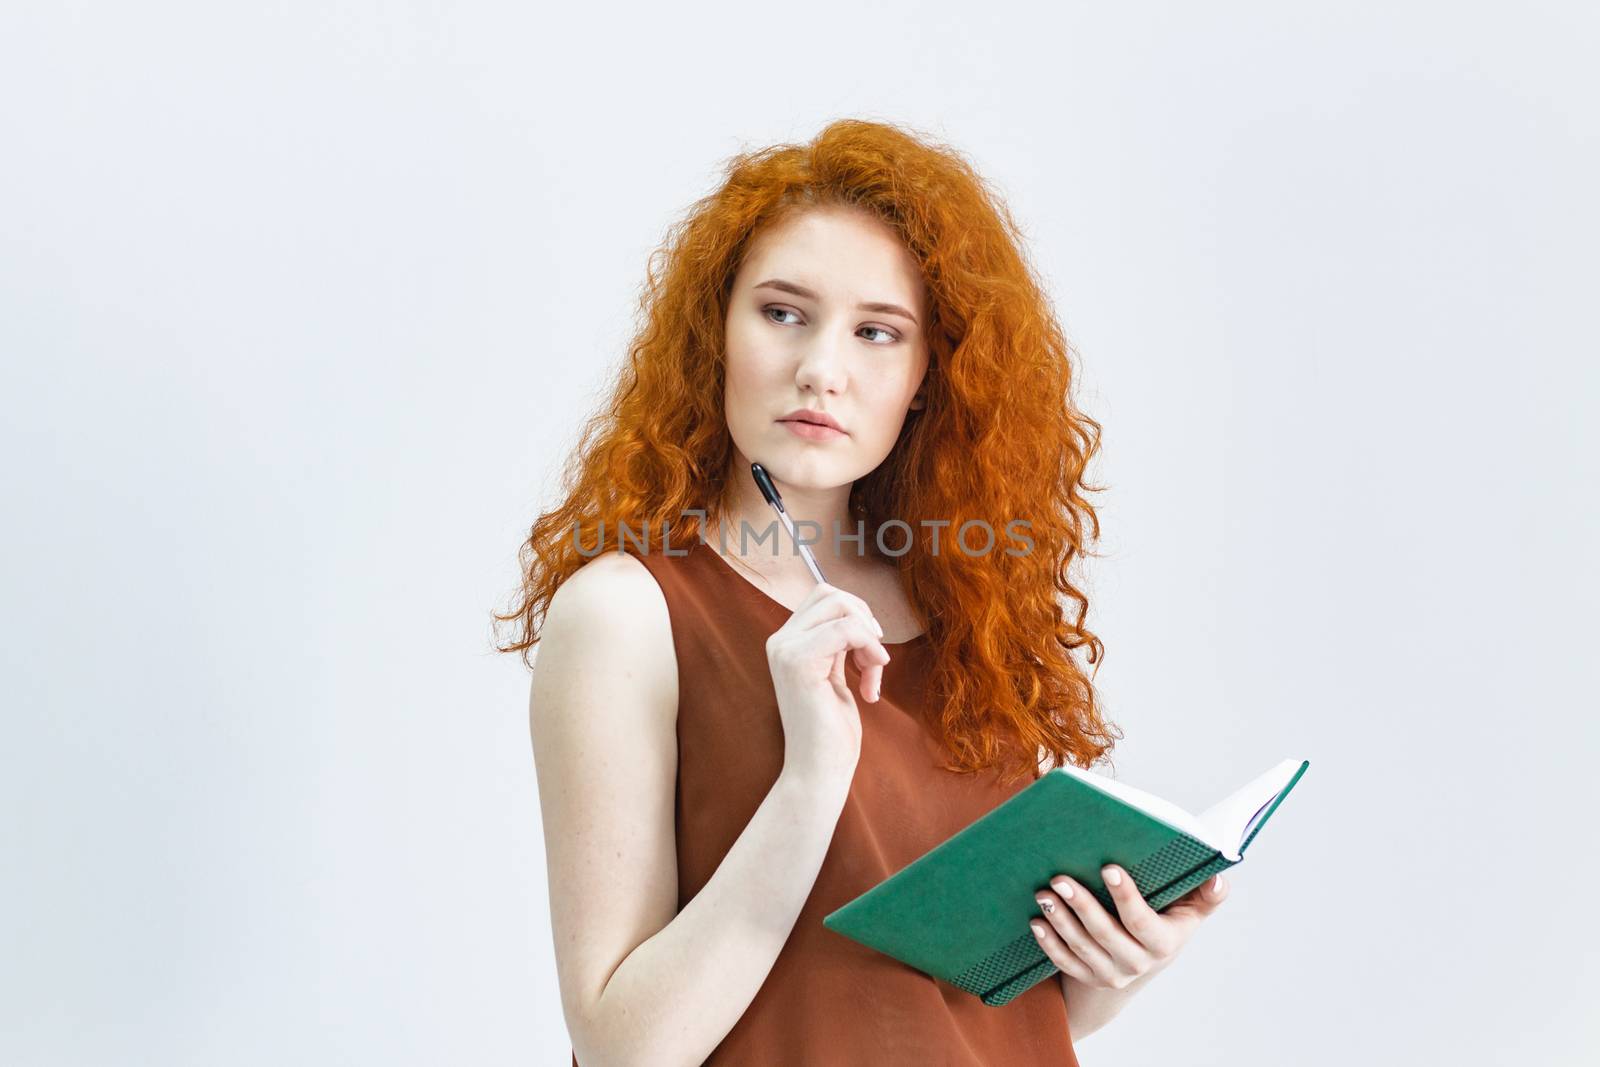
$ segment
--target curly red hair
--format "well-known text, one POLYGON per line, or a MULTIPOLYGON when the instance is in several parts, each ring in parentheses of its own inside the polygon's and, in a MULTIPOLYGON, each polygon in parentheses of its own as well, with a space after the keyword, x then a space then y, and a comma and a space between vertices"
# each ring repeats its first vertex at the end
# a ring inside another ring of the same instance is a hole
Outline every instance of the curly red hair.
MULTIPOLYGON (((807 144, 775 146, 734 156, 719 189, 695 203, 649 259, 640 326, 609 400, 590 418, 564 471, 561 504, 538 518, 520 551, 523 579, 517 604, 497 622, 517 622, 518 632, 497 651, 528 654, 556 588, 591 556, 603 530, 669 530, 674 546, 699 536, 703 511, 708 540, 716 530, 734 447, 724 417, 724 324, 732 282, 745 250, 759 232, 813 206, 846 206, 866 211, 892 228, 921 265, 929 297, 927 407, 908 420, 887 459, 851 489, 851 513, 864 519, 871 544, 884 521, 950 520, 938 553, 919 535, 898 562, 905 590, 929 626, 931 727, 950 754, 947 769, 968 774, 999 766, 1008 780, 1069 761, 1084 768, 1107 756, 1121 732, 1101 717, 1092 680, 1072 653, 1082 647, 1098 672, 1103 643, 1084 625, 1089 600, 1070 578, 1074 562, 1101 533, 1084 470, 1099 447, 1100 426, 1072 403, 1072 350, 1022 249, 1021 232, 1001 201, 959 153, 890 124, 848 119, 832 122, 807 144), (973 519, 998 532, 1016 518, 1027 519, 1031 552, 972 555, 948 548, 948 536, 973 519)), ((899 546, 907 539, 890 529, 883 544, 899 546)))

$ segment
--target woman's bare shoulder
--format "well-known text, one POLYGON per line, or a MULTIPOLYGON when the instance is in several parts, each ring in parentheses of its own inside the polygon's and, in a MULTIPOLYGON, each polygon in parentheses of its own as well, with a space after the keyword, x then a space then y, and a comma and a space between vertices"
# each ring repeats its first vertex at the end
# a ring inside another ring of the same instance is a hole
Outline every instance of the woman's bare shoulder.
POLYGON ((559 669, 605 663, 614 670, 619 652, 627 652, 627 668, 621 673, 651 688, 653 697, 672 695, 674 708, 677 685, 676 665, 668 604, 659 584, 640 560, 626 552, 604 552, 583 564, 559 585, 546 610, 535 660, 552 656, 562 661, 559 669))
MULTIPOLYGON (((599 554, 582 565, 561 583, 552 598, 547 618, 556 613, 558 604, 566 610, 561 613, 583 618, 593 615, 641 617, 644 622, 667 620, 667 604, 660 586, 641 561, 630 553, 612 551, 599 554)), ((627 625, 627 620, 618 618, 618 625, 627 625)))

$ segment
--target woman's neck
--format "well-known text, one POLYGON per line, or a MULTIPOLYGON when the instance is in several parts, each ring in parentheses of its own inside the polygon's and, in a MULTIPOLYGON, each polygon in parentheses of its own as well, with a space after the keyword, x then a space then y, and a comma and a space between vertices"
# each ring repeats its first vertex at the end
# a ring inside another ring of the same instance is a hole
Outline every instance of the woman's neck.
MULTIPOLYGON (((708 515, 704 537, 727 555, 777 557, 781 569, 804 568, 794 540, 746 471, 744 478, 732 477, 719 512, 708 515)), ((780 488, 785 511, 825 572, 830 561, 845 566, 875 557, 871 536, 860 519, 852 519, 849 514, 851 484, 820 490, 780 488)))

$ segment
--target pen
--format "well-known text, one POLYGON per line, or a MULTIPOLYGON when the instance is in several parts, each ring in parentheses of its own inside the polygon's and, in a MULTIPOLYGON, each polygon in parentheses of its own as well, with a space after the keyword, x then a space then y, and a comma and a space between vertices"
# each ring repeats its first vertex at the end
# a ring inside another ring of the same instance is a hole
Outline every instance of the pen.
POLYGON ((800 541, 793 522, 787 514, 780 495, 764 468, 758 462, 752 462, 751 467, 752 475, 766 501, 775 509, 780 520, 791 535, 806 565, 819 584, 826 584, 826 580, 808 546, 800 541))

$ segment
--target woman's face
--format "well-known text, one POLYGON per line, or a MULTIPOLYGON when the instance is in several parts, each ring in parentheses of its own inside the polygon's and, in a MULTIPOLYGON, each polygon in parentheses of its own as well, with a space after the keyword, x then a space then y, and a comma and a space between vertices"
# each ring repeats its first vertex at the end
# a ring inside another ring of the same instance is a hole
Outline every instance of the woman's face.
POLYGON ((876 468, 893 448, 908 412, 924 405, 921 389, 928 363, 926 294, 918 264, 890 228, 860 210, 833 207, 810 209, 757 237, 735 277, 726 320, 725 414, 742 463, 759 462, 780 482, 800 489, 824 489, 847 485, 876 468), (797 410, 827 413, 842 430, 826 430, 786 420, 797 410))

